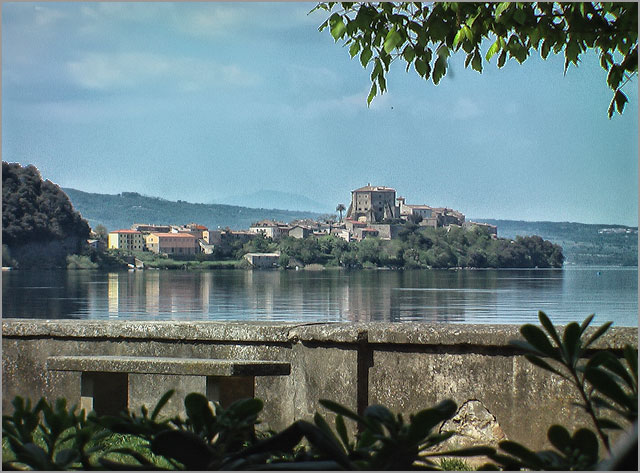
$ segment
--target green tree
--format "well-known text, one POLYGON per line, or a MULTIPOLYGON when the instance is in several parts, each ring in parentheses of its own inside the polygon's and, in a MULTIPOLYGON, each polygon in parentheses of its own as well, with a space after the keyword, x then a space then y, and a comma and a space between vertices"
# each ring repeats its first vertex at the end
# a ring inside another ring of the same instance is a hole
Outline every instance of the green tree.
POLYGON ((522 63, 536 50, 545 60, 550 52, 556 53, 564 52, 565 72, 570 64, 578 65, 582 53, 592 48, 599 54, 601 66, 608 72, 607 83, 614 93, 608 111, 609 118, 615 111, 621 114, 628 99, 621 88, 637 75, 638 59, 637 31, 638 4, 605 2, 579 3, 546 2, 528 3, 503 2, 467 3, 462 2, 406 3, 380 3, 324 2, 311 11, 324 10, 332 14, 319 27, 320 31, 328 27, 335 41, 344 39, 352 58, 358 55, 363 68, 372 63, 371 81, 372 85, 367 101, 369 105, 377 94, 382 94, 387 90, 386 75, 392 62, 399 60, 405 63, 407 72, 412 66, 419 75, 437 85, 447 72, 448 57, 462 49, 466 56, 464 64, 481 73, 483 68, 483 58, 488 62, 497 55, 497 64, 501 69, 510 57, 522 63))
POLYGON ((108 233, 109 233, 107 229, 104 225, 100 224, 95 227, 94 232, 99 240, 106 242, 108 239, 108 233))
POLYGON ((342 222, 342 216, 343 210, 344 212, 346 208, 344 204, 340 203, 339 203, 336 208, 336 211, 339 212, 339 221, 342 222))

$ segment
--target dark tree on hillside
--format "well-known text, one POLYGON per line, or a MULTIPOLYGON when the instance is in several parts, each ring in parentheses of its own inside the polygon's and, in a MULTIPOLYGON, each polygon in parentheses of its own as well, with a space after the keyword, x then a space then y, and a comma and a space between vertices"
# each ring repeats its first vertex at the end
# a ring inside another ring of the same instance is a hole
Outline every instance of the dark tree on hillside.
POLYGON ((74 210, 67 196, 58 186, 47 180, 43 181, 37 168, 32 165, 23 167, 19 164, 2 162, 2 218, 3 244, 13 247, 33 242, 47 242, 53 240, 63 240, 69 237, 84 239, 88 238, 90 233, 90 227, 80 214, 74 210))

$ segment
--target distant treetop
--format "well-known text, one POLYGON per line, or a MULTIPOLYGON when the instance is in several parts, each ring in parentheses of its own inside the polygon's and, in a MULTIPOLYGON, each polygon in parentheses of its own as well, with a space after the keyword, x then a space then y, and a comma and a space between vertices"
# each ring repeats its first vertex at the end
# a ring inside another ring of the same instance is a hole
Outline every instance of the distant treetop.
POLYGON ((89 238, 90 228, 88 224, 79 213, 75 211, 66 194, 55 184, 48 180, 43 181, 37 168, 31 165, 24 167, 16 163, 2 162, 2 233, 3 243, 11 247, 37 241, 60 240, 70 237, 85 239, 89 238))

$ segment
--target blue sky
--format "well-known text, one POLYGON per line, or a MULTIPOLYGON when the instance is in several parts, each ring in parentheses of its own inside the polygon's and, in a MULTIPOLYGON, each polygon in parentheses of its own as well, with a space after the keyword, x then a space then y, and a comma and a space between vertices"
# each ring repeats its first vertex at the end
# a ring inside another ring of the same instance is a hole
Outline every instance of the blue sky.
POLYGON ((2 8, 2 154, 5 161, 36 164, 43 176, 65 187, 102 193, 129 191, 189 202, 224 202, 228 197, 268 189, 304 195, 333 209, 340 202, 348 204, 351 190, 369 183, 394 187, 410 203, 453 207, 472 217, 638 225, 638 88, 636 79, 625 88, 630 100, 624 114, 609 120, 606 113, 611 95, 595 54, 584 55, 581 65, 563 74, 563 57, 533 57, 520 66, 512 59, 499 71, 493 59, 481 75, 463 67, 464 56, 456 54, 451 61, 451 71, 437 87, 394 63, 387 79, 389 92, 366 107, 370 73, 326 32, 316 31, 327 15, 323 11, 307 15, 315 3, 72 3, 3 3, 2 8))

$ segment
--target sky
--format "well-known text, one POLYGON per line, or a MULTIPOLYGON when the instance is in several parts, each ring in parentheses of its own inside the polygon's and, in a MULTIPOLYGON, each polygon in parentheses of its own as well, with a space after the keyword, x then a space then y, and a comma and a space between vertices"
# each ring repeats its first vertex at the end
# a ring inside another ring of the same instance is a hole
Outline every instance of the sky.
POLYGON ((583 55, 581 64, 563 73, 563 56, 551 56, 545 61, 536 53, 522 65, 511 59, 499 70, 494 57, 481 74, 464 67, 462 53, 452 56, 449 74, 436 86, 394 63, 387 77, 388 92, 366 107, 371 66, 365 71, 357 59, 351 60, 347 48, 317 27, 327 18, 326 12, 309 13, 315 3, 3 3, 2 7, 2 160, 36 165, 43 177, 63 186, 90 192, 115 194, 126 191, 173 200, 204 203, 219 202, 261 190, 277 190, 308 197, 333 211, 338 203, 350 204, 350 190, 369 184, 393 187, 408 203, 455 208, 468 217, 638 225, 638 84, 636 78, 624 88, 630 100, 623 115, 607 119, 607 109, 612 96, 595 52, 583 55))

